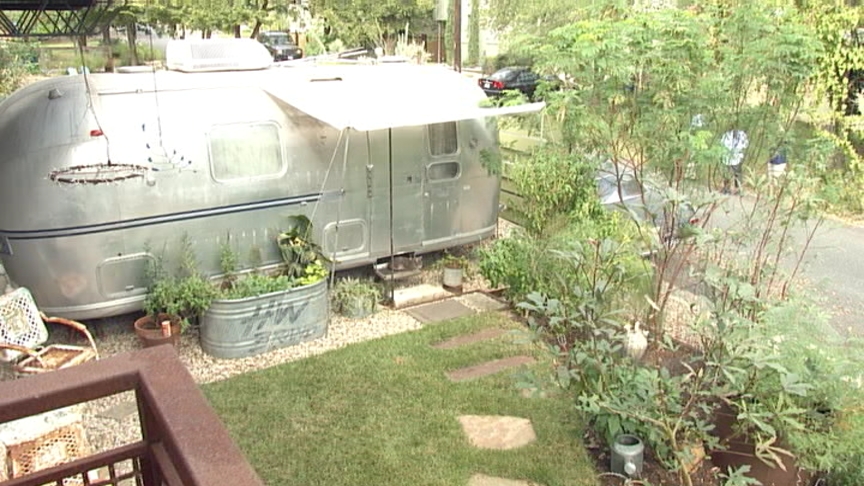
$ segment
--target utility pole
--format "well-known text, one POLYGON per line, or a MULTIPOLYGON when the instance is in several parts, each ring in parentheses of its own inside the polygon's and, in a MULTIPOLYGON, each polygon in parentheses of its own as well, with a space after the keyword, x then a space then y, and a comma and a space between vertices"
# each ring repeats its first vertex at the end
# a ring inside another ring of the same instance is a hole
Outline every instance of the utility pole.
POLYGON ((454 0, 453 32, 454 42, 454 54, 453 63, 454 69, 458 72, 462 72, 462 62, 461 51, 462 47, 461 38, 461 21, 462 13, 461 4, 462 0, 454 0))

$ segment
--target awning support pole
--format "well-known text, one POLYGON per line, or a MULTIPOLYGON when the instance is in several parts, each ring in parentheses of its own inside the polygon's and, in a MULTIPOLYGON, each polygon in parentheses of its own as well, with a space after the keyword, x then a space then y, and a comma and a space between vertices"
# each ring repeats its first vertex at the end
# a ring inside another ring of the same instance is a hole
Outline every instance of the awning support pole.
POLYGON ((390 298, 391 302, 395 307, 395 253, 394 230, 394 209, 393 186, 393 155, 392 132, 392 128, 388 128, 388 162, 389 168, 388 172, 389 176, 389 230, 390 236, 389 240, 390 246, 390 298))

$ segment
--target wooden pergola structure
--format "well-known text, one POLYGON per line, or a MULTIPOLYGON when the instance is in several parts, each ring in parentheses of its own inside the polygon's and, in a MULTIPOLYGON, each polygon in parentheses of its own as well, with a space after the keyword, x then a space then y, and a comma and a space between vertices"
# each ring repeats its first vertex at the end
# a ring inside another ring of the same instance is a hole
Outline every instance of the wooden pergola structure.
POLYGON ((103 26, 109 23, 122 7, 122 5, 116 5, 114 0, 0 0, 0 37, 37 37, 93 35, 99 32, 103 26))

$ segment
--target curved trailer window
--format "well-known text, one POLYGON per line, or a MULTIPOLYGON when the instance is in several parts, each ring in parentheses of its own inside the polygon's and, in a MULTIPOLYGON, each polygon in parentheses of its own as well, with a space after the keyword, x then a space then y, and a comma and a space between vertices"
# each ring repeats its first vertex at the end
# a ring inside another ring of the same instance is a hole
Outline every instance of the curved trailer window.
POLYGON ((256 123, 230 124, 214 126, 208 134, 211 170, 214 179, 219 182, 262 178, 279 177, 287 170, 283 154, 279 128, 277 124, 270 122, 256 123))

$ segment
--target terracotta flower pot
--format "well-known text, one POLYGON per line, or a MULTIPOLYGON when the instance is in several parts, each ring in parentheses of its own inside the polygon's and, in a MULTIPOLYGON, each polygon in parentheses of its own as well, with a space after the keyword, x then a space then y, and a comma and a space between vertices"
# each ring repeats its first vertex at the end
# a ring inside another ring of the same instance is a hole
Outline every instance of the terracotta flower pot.
POLYGON ((159 313, 156 319, 149 315, 137 319, 134 323, 134 329, 140 341, 145 348, 165 344, 169 344, 176 346, 179 341, 181 330, 181 320, 179 316, 159 313), (169 332, 163 329, 162 322, 170 321, 169 332))

